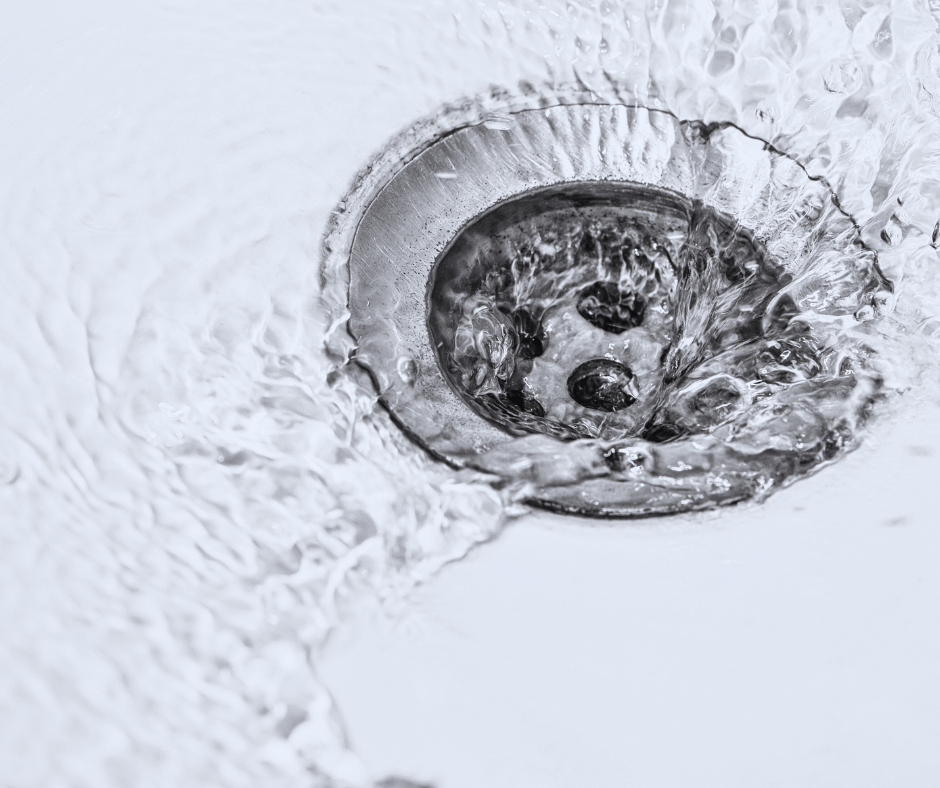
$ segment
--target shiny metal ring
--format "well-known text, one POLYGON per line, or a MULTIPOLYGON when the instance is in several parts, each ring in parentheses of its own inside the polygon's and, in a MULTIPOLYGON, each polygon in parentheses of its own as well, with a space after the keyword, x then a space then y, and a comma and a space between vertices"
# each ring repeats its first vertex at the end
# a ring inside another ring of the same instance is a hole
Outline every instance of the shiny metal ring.
POLYGON ((874 394, 857 374, 847 386, 853 344, 839 333, 891 286, 879 271, 875 254, 860 241, 854 221, 841 210, 825 182, 811 178, 797 162, 734 127, 681 121, 668 112, 635 106, 582 104, 518 111, 453 130, 412 157, 368 202, 358 221, 349 256, 349 331, 357 345, 355 361, 370 372, 381 400, 403 430, 428 451, 456 467, 471 467, 530 486, 531 501, 561 511, 604 516, 640 516, 706 507, 756 496, 835 457, 852 442, 850 436, 874 394), (734 221, 783 271, 781 287, 828 358, 814 385, 821 392, 807 396, 816 405, 793 404, 804 391, 775 391, 782 412, 814 410, 802 439, 786 427, 768 428, 743 420, 740 435, 725 432, 714 441, 703 435, 663 442, 636 437, 628 441, 560 440, 539 433, 523 437, 476 413, 442 372, 429 329, 430 290, 436 266, 466 226, 520 196, 562 188, 670 194, 679 204, 702 205, 734 221), (831 451, 820 450, 806 461, 801 442, 837 442, 831 451))

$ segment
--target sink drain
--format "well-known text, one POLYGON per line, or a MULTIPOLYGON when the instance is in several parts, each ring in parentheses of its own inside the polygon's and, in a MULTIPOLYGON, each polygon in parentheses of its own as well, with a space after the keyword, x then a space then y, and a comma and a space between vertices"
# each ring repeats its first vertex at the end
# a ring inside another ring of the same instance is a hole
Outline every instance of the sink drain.
POLYGON ((788 277, 769 261, 761 246, 729 219, 704 206, 652 187, 583 183, 540 190, 506 202, 465 227, 431 273, 428 326, 440 369, 454 390, 476 413, 512 433, 539 432, 565 439, 596 438, 607 440, 697 432, 731 418, 740 402, 699 392, 693 407, 702 424, 692 425, 687 417, 660 423, 665 390, 693 363, 740 342, 789 341, 786 320, 795 310, 781 291, 788 277))
POLYGON ((476 468, 528 486, 531 501, 556 510, 605 516, 640 516, 706 507, 759 495, 830 460, 850 447, 877 391, 877 377, 868 369, 864 322, 887 300, 890 285, 825 183, 812 179, 797 163, 734 127, 710 127, 639 107, 586 104, 516 112, 492 122, 458 128, 416 154, 364 204, 349 254, 349 330, 357 344, 356 361, 370 372, 382 401, 398 424, 425 449, 456 466, 476 468))

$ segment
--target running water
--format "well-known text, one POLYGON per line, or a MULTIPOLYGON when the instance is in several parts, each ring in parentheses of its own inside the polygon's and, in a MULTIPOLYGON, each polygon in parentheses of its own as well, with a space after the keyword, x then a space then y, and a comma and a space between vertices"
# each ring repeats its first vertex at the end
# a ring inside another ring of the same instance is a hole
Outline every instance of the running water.
MULTIPOLYGON (((811 176, 826 179, 896 287, 890 313, 873 325, 869 339, 885 396, 936 386, 938 167, 940 92, 939 10, 925 3, 854 4, 661 2, 647 5, 598 2, 277 2, 124 4, 100 0, 87 4, 26 3, 4 29, 4 146, 2 293, 4 411, 0 419, 0 561, 0 780, 15 786, 367 785, 372 778, 344 740, 341 718, 317 676, 317 654, 347 605, 368 594, 393 601, 498 531, 507 517, 522 510, 479 479, 437 466, 402 438, 375 404, 371 388, 340 372, 348 347, 336 349, 344 304, 342 260, 329 251, 354 200, 332 212, 362 163, 383 149, 354 182, 374 186, 395 166, 397 153, 462 122, 510 123, 509 110, 548 89, 592 94, 596 100, 660 106, 685 119, 733 123, 804 164, 811 176), (320 289, 318 239, 326 227, 326 277, 320 289)), ((605 311, 612 274, 580 304, 599 320, 635 321, 638 301, 605 311)), ((625 227, 623 236, 655 266, 661 252, 625 227)), ((655 315, 659 287, 670 290, 669 268, 662 268, 643 309, 655 315)), ((484 376, 476 393, 520 391, 484 376)), ((535 385, 529 399, 551 414, 550 400, 535 385)), ((519 315, 533 354, 540 332, 519 315)), ((580 248, 585 230, 572 227, 571 242, 580 248)))
MULTIPOLYGON (((664 190, 583 184, 528 195, 496 208, 465 230, 434 271, 429 328, 441 368, 472 409, 514 434, 541 433, 565 440, 598 441, 608 470, 633 487, 642 478, 646 489, 625 491, 623 509, 634 512, 665 511, 739 499, 748 489, 763 492, 838 455, 851 445, 878 391, 879 377, 869 360, 865 321, 891 301, 890 284, 879 274, 872 252, 855 241, 843 215, 821 210, 814 194, 812 221, 773 230, 768 240, 788 256, 777 260, 736 221, 664 190), (845 248, 830 248, 822 239, 841 236, 845 248), (810 245, 784 236, 805 233, 810 245)), ((807 194, 787 198, 803 217, 807 194)), ((597 473, 592 462, 580 475, 583 479, 597 473)), ((767 199, 771 215, 778 199, 767 199)))

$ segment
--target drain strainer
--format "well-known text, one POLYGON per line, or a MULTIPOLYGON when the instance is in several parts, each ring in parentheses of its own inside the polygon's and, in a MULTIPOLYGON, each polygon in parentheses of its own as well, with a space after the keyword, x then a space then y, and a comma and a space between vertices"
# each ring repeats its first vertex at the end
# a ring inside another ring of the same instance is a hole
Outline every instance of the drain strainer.
POLYGON ((863 326, 891 290, 851 218, 842 211, 825 183, 811 178, 792 160, 732 126, 709 127, 648 108, 589 104, 523 111, 455 130, 417 154, 382 187, 360 215, 349 259, 349 330, 357 344, 356 361, 370 372, 383 403, 408 435, 439 458, 528 484, 532 502, 557 510, 594 515, 638 516, 700 508, 759 495, 832 459, 850 446, 876 392, 876 376, 867 369, 863 326))

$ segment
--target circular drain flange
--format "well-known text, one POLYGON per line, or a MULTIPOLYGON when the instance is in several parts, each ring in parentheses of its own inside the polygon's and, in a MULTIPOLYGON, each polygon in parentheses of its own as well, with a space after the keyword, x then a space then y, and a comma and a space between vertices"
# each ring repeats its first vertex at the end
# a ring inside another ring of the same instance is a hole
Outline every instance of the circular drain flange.
POLYGON ((370 200, 359 218, 350 254, 349 330, 357 344, 356 361, 370 372, 382 401, 398 424, 425 449, 458 467, 473 467, 528 486, 530 501, 556 510, 604 516, 639 516, 693 509, 755 497, 834 458, 851 445, 876 391, 876 375, 867 371, 862 319, 874 313, 891 287, 825 183, 810 178, 797 163, 733 126, 707 126, 641 107, 587 104, 522 111, 453 131, 414 156, 370 200))

